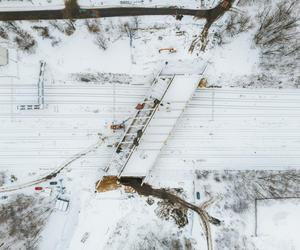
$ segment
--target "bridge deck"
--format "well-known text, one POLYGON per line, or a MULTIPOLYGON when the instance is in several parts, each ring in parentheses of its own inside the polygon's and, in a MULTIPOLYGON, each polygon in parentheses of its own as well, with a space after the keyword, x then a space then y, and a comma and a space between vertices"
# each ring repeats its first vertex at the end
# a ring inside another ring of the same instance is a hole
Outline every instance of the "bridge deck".
POLYGON ((175 126, 178 119, 182 113, 195 90, 200 79, 200 75, 175 75, 160 75, 157 80, 156 86, 150 90, 149 95, 145 97, 143 103, 145 103, 144 109, 137 111, 135 116, 125 132, 117 147, 112 159, 107 169, 110 174, 116 174, 119 176, 146 176, 147 172, 151 169, 155 162, 169 135, 175 126), (152 148, 148 150, 144 150, 143 141, 156 140, 152 148), (157 132, 161 131, 160 124, 165 122, 164 132, 153 137, 153 129, 157 132), (154 100, 159 100, 159 102, 154 103, 154 100))

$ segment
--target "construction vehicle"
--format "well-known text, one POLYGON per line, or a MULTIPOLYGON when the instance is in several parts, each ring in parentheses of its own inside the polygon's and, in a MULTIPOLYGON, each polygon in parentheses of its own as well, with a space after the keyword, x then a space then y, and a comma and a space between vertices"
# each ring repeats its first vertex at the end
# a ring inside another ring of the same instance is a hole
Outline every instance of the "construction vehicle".
POLYGON ((175 53, 178 51, 174 48, 161 48, 160 50, 159 48, 159 53, 163 52, 161 51, 166 51, 170 53, 175 53))
POLYGON ((138 103, 136 107, 134 108, 137 110, 142 110, 144 108, 145 104, 145 103, 140 104, 142 103, 138 103))
POLYGON ((126 126, 125 128, 125 124, 128 120, 132 119, 130 117, 120 123, 116 124, 113 123, 110 125, 110 129, 114 131, 115 132, 117 130, 121 130, 121 129, 125 130, 126 126))
POLYGON ((176 36, 181 36, 185 35, 185 31, 177 31, 176 34, 176 36))
POLYGON ((119 124, 112 124, 110 125, 110 129, 114 131, 118 130, 125 129, 125 124, 123 123, 119 124))

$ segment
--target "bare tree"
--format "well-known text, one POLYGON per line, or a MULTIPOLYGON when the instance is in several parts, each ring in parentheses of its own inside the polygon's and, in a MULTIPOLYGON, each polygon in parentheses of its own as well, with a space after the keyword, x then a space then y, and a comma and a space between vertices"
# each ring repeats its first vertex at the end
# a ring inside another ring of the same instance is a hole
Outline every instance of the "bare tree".
POLYGON ((62 33, 69 36, 73 34, 75 31, 76 30, 75 23, 73 20, 67 20, 63 21, 59 20, 54 20, 56 21, 51 21, 49 22, 51 26, 58 30, 62 33))
POLYGON ((97 35, 95 39, 95 42, 98 47, 104 50, 106 50, 108 47, 107 40, 103 35, 102 33, 101 33, 97 35))
POLYGON ((3 184, 5 183, 5 180, 6 176, 4 172, 0 172, 0 187, 4 185, 3 184))
POLYGON ((267 48, 266 53, 281 53, 282 51, 281 45, 283 44, 288 45, 293 39, 298 40, 296 36, 297 32, 296 27, 299 25, 298 22, 300 20, 294 9, 297 2, 296 1, 288 2, 285 1, 278 4, 276 9, 272 12, 267 5, 262 12, 257 15, 260 25, 260 26, 255 35, 254 40, 256 44, 261 46, 267 48))
MULTIPOLYGON (((277 72, 277 78, 285 77, 284 80, 287 81, 287 77, 291 81, 297 82, 300 78, 299 74, 300 60, 299 20, 299 2, 295 0, 291 1, 283 1, 278 4, 275 9, 271 9, 270 6, 266 6, 257 16, 259 27, 254 37, 255 44, 261 48, 261 65, 265 72, 271 72, 269 71, 277 72)), ((269 75, 275 75, 273 73, 269 75)))
POLYGON ((44 38, 52 38, 49 33, 49 28, 46 26, 38 26, 35 25, 31 27, 38 32, 38 34, 44 38))
POLYGON ((224 30, 225 33, 230 36, 233 37, 243 32, 245 32, 252 28, 254 26, 251 20, 250 16, 246 15, 242 15, 234 12, 229 15, 229 18, 226 23, 224 30))
POLYGON ((43 198, 24 195, 19 193, 17 196, 11 198, 11 200, 7 203, 0 205, 0 242, 4 242, 3 249, 36 249, 39 240, 39 236, 42 229, 52 210, 52 206, 50 202, 43 199, 43 198))
POLYGON ((24 51, 31 52, 33 52, 33 49, 36 44, 36 42, 29 33, 25 33, 24 34, 20 36, 16 36, 14 40, 17 44, 19 48, 20 49, 24 51))
POLYGON ((3 27, 0 26, 0 38, 7 39, 8 39, 8 35, 6 31, 3 27))
POLYGON ((7 22, 6 25, 7 29, 8 29, 14 33, 15 33, 16 36, 15 36, 14 40, 20 49, 24 51, 32 53, 33 52, 36 45, 36 41, 34 39, 29 33, 24 30, 21 29, 18 25, 13 22, 7 22))
POLYGON ((126 22, 121 29, 122 32, 126 33, 130 40, 130 46, 132 46, 133 39, 136 37, 137 32, 139 28, 139 19, 138 17, 134 17, 130 22, 126 22))
POLYGON ((252 21, 251 20, 250 16, 246 15, 242 15, 238 13, 234 12, 229 14, 227 20, 225 21, 225 25, 222 26, 219 31, 215 32, 213 37, 212 44, 215 44, 222 45, 228 42, 241 33, 246 32, 254 27, 254 25, 252 21))
POLYGON ((70 19, 68 20, 66 20, 65 23, 65 27, 64 31, 66 35, 70 36, 71 35, 75 32, 76 28, 75 25, 75 21, 70 19))
POLYGON ((85 21, 85 25, 86 25, 89 32, 92 33, 99 33, 100 31, 100 23, 98 19, 88 19, 85 21))

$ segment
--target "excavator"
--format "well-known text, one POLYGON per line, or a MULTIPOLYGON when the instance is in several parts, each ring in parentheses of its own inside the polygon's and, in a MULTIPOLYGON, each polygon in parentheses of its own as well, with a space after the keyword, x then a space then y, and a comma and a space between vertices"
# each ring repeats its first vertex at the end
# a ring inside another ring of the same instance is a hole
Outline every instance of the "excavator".
POLYGON ((170 53, 175 53, 178 51, 174 48, 161 48, 160 50, 159 48, 159 53, 164 52, 162 51, 166 51, 170 53))

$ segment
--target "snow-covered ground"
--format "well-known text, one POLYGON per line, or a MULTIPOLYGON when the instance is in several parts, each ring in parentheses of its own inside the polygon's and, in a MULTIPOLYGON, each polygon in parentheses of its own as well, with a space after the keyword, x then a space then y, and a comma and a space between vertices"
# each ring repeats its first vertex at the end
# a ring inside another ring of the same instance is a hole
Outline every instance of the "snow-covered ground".
POLYGON ((33 10, 43 10, 54 9, 52 10, 59 9, 64 9, 65 5, 63 0, 2 0, 0 3, 0 11, 21 11, 28 10, 26 11, 33 10))
POLYGON ((282 199, 258 200, 257 207, 257 235, 263 239, 261 244, 267 246, 265 249, 298 249, 299 246, 298 231, 297 229, 300 221, 299 212, 299 205, 300 207, 299 199, 295 198, 289 199, 282 199))

